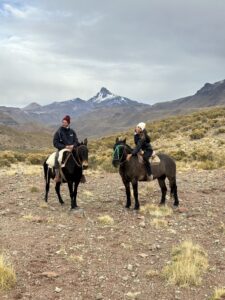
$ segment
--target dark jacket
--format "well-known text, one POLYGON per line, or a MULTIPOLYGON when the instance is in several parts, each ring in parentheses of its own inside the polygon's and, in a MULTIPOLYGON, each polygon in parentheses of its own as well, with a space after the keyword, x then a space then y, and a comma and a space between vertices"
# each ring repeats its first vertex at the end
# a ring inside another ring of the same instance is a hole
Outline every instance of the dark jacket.
POLYGON ((133 149, 132 154, 133 155, 137 155, 137 154, 140 150, 147 151, 152 151, 152 148, 150 142, 150 138, 147 133, 146 130, 143 130, 143 132, 139 134, 135 134, 134 136, 134 140, 136 147, 133 149))
POLYGON ((67 145, 74 145, 75 147, 79 145, 79 143, 75 131, 69 127, 68 128, 60 127, 54 135, 53 142, 54 147, 60 150, 64 149, 67 145))

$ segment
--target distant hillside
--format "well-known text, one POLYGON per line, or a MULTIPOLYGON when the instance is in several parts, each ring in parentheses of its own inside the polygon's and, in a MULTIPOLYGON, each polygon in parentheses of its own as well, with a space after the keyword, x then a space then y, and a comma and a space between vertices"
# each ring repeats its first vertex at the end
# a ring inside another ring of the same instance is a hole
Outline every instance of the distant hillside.
POLYGON ((141 121, 148 121, 157 120, 175 115, 181 115, 202 109, 208 107, 225 105, 225 79, 213 84, 207 83, 193 95, 172 101, 157 103, 153 105, 149 105, 129 99, 125 97, 114 94, 104 87, 93 97, 86 101, 78 98, 66 101, 56 102, 43 106, 36 103, 32 103, 22 109, 9 107, 0 106, 0 123, 12 127, 18 127, 22 125, 24 129, 30 131, 30 126, 38 125, 39 129, 43 126, 43 130, 47 130, 44 127, 49 126, 51 132, 55 130, 59 125, 63 116, 67 114, 71 115, 72 121, 71 126, 75 128, 79 136, 84 137, 98 137, 122 131, 134 126, 141 121))
MULTIPOLYGON (((209 108, 190 114, 175 116, 147 123, 147 130, 151 137, 151 143, 154 149, 158 152, 163 152, 169 154, 177 161, 179 168, 186 167, 210 169, 225 167, 225 107, 219 108, 209 108)), ((38 152, 43 154, 38 159, 39 164, 47 154, 53 150, 52 141, 52 136, 53 132, 43 131, 39 131, 33 127, 33 131, 27 132, 10 128, 5 126, 0 126, 0 150, 5 150, 18 151, 23 153, 32 152, 38 152)), ((133 126, 127 131, 122 131, 97 139, 89 140, 88 146, 89 148, 89 160, 91 169, 100 167, 108 171, 113 171, 111 163, 114 143, 117 136, 122 136, 127 138, 127 143, 134 148, 133 135, 133 126)), ((6 160, 11 159, 14 154, 6 155, 1 151, 0 159, 3 157, 2 165, 4 165, 6 160)), ((37 161, 37 156, 31 158, 33 162, 37 161)))

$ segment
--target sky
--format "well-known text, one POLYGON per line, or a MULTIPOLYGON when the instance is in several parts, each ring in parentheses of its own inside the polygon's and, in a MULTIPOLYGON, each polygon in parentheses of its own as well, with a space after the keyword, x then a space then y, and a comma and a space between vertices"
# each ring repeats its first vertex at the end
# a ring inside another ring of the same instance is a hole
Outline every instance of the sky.
POLYGON ((57 101, 72 99, 79 97, 86 100, 97 94, 101 87, 105 87, 115 94, 123 96, 149 104, 176 99, 193 94, 207 82, 213 83, 225 79, 225 0, 119 0, 108 1, 104 0, 26 0, 0 1, 0 105, 22 107, 32 102, 36 102, 42 105, 57 101))

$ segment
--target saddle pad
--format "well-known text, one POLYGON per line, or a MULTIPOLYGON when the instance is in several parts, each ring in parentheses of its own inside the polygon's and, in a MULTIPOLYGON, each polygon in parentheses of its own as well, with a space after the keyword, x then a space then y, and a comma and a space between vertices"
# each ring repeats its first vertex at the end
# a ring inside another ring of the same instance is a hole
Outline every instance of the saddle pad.
POLYGON ((51 168, 53 168, 55 164, 55 158, 56 152, 53 152, 48 158, 46 162, 47 165, 51 168))
MULTIPOLYGON (((46 162, 49 167, 52 168, 53 168, 55 164, 55 160, 56 152, 53 152, 48 158, 46 162)), ((67 151, 71 151, 68 149, 63 149, 59 151, 59 155, 58 160, 60 166, 61 166, 63 155, 64 152, 67 151)))
POLYGON ((154 153, 155 154, 151 156, 149 161, 150 161, 151 164, 155 165, 160 163, 160 160, 159 156, 154 153))

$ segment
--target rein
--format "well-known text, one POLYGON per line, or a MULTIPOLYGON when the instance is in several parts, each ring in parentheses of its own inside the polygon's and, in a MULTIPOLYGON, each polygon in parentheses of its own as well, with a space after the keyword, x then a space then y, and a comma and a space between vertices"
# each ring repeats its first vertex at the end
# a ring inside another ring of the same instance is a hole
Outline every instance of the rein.
POLYGON ((64 168, 68 160, 71 156, 72 155, 73 160, 78 167, 82 168, 82 163, 80 159, 78 151, 79 147, 81 147, 84 145, 81 145, 75 148, 75 149, 78 160, 77 160, 72 152, 71 151, 67 157, 66 156, 65 162, 62 164, 61 169, 63 166, 64 168))

